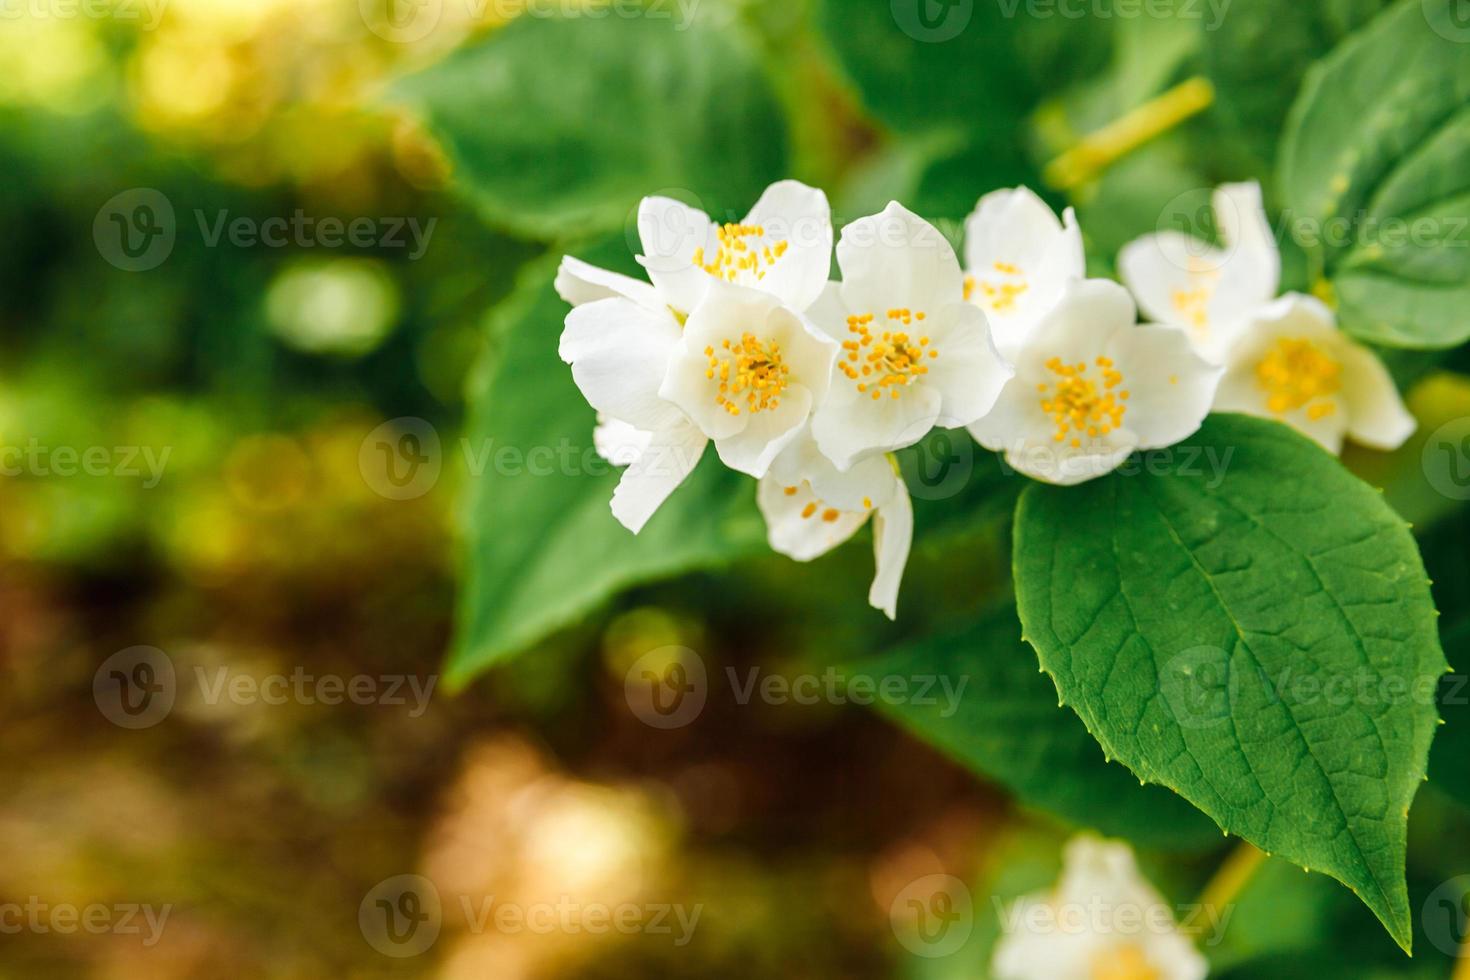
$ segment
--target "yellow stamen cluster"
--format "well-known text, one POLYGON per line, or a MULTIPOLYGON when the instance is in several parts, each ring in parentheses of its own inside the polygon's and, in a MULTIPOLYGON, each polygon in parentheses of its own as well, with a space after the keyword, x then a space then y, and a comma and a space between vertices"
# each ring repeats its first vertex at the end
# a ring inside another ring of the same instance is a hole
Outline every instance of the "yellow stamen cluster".
POLYGON ((703 247, 696 249, 692 261, 710 275, 735 283, 744 274, 753 274, 757 281, 763 279, 767 271, 789 250, 789 242, 782 241, 771 244, 762 244, 766 232, 764 227, 740 224, 724 224, 717 232, 719 245, 716 255, 708 261, 703 247))
MULTIPOLYGON (((848 329, 853 338, 842 342, 844 354, 837 362, 840 370, 851 380, 857 382, 857 390, 875 400, 881 399, 886 389, 894 400, 900 397, 902 388, 915 382, 930 371, 925 361, 939 357, 939 353, 928 336, 913 338, 906 331, 886 331, 874 334, 875 315, 870 313, 848 317, 848 329)), ((889 309, 885 316, 890 325, 908 327, 927 318, 925 312, 902 309, 889 309)))
POLYGON ((1198 329, 1206 329, 1209 324, 1208 305, 1214 290, 1207 286, 1199 286, 1192 289, 1173 291, 1171 298, 1174 308, 1193 326, 1198 329))
POLYGON ((993 271, 999 274, 999 279, 978 282, 973 276, 966 277, 965 288, 965 297, 968 301, 972 296, 977 285, 983 297, 984 305, 994 312, 1003 313, 1013 310, 1019 298, 1029 290, 1029 283, 1025 280, 1023 271, 1017 266, 1011 263, 996 261, 993 265, 993 271))
POLYGON ((1038 390, 1042 396, 1040 403, 1042 410, 1057 424, 1053 441, 1062 442, 1069 440, 1072 447, 1081 448, 1081 435, 1095 438, 1107 435, 1122 425, 1130 393, 1126 390, 1115 391, 1125 380, 1109 358, 1099 357, 1094 361, 1100 377, 1092 378, 1090 367, 1084 362, 1068 365, 1054 356, 1045 366, 1058 378, 1053 384, 1039 383, 1038 390))
POLYGON ((726 339, 718 350, 712 346, 706 347, 705 354, 708 359, 706 379, 719 381, 716 403, 733 416, 741 415, 740 399, 744 401, 744 410, 753 414, 778 408, 780 397, 790 382, 790 368, 784 362, 778 344, 763 342, 747 331, 736 343, 726 339))
POLYGON ((1341 364, 1310 340, 1282 338, 1256 366, 1257 383, 1265 391, 1267 409, 1278 416, 1304 408, 1309 420, 1318 421, 1335 413, 1337 407, 1334 398, 1341 388, 1341 364))
POLYGON ((1141 948, 1136 943, 1104 949, 1092 959, 1091 980, 1162 980, 1161 975, 1148 960, 1141 948))
MULTIPOLYGON (((817 516, 820 511, 820 519, 826 523, 834 523, 842 516, 842 512, 835 508, 825 506, 821 500, 814 500, 807 503, 801 512, 802 519, 810 519, 817 516)), ((786 496, 795 496, 799 491, 799 487, 793 486, 783 487, 786 496)), ((863 504, 865 509, 871 511, 873 506, 870 498, 864 497, 863 504)))

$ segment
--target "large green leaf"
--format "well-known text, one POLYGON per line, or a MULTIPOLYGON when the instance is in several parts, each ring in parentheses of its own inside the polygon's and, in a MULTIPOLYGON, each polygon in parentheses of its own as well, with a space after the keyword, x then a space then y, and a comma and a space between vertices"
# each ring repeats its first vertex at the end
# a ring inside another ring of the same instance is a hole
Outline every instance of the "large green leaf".
POLYGON ((1375 492, 1313 443, 1282 425, 1247 417, 1219 415, 1161 465, 1141 475, 1117 474, 1070 489, 1035 485, 1020 498, 1015 535, 1015 573, 1021 621, 1047 672, 1105 750, 1145 780, 1175 789, 1229 831, 1284 859, 1337 878, 1356 892, 1406 949, 1412 940, 1404 871, 1408 809, 1424 775, 1437 717, 1430 691, 1445 670, 1427 578, 1409 530, 1375 492), (1224 480, 1199 465, 1198 449, 1229 460, 1224 480))
POLYGON ((681 31, 672 20, 644 17, 550 19, 526 17, 400 84, 403 97, 422 112, 448 152, 458 182, 491 221, 530 236, 583 235, 622 228, 642 197, 660 192, 701 203, 713 215, 742 215, 767 183, 786 175, 786 123, 754 54, 732 26, 718 30, 697 25, 681 31))
POLYGON ((1143 786, 1120 765, 1107 763, 1098 745, 1074 715, 1059 706, 1055 688, 1038 669, 1035 654, 1022 643, 1014 607, 1006 606, 957 634, 934 637, 858 665, 857 672, 874 677, 936 678, 930 698, 878 703, 883 713, 967 766, 1010 789, 1022 803, 1044 809, 1068 821, 1150 847, 1185 849, 1206 848, 1221 843, 1220 829, 1180 797, 1157 786, 1143 786))
MULTIPOLYGON (((554 263, 542 262, 529 266, 522 287, 494 316, 493 329, 500 348, 472 392, 473 417, 467 438, 468 456, 486 464, 479 476, 472 473, 464 518, 466 558, 456 646, 447 668, 449 681, 456 685, 590 612, 617 592, 635 584, 720 564, 764 547, 764 531, 754 500, 754 482, 722 467, 712 453, 637 537, 629 533, 613 518, 608 505, 619 474, 601 464, 592 449, 593 415, 558 356, 558 339, 568 307, 553 290, 554 263)), ((627 268, 628 252, 621 240, 578 254, 598 265, 627 268)))
POLYGON ((1339 43, 1345 35, 1368 21, 1385 7, 1385 0, 1295 0, 1289 4, 1274 0, 1234 0, 1215 30, 1207 33, 1204 48, 1206 69, 1217 90, 1215 117, 1242 151, 1235 156, 1255 167, 1265 167, 1272 161, 1284 122, 1309 66, 1339 43))
POLYGON ((1470 148, 1470 29, 1456 21, 1456 0, 1402 0, 1391 10, 1348 39, 1310 72, 1288 122, 1280 157, 1280 179, 1291 232, 1302 244, 1337 296, 1343 328, 1360 338, 1395 347, 1434 348, 1454 346, 1470 335, 1470 148))

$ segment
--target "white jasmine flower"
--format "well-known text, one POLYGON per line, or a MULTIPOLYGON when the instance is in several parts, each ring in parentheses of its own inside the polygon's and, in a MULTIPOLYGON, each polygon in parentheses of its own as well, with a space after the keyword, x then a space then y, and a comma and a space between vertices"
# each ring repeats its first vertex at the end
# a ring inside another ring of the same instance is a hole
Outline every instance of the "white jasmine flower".
MULTIPOLYGON (((679 323, 667 307, 650 308, 626 297, 594 299, 577 307, 568 315, 559 354, 572 368, 573 377, 584 396, 599 413, 599 431, 594 434, 594 443, 609 461, 628 466, 613 497, 611 507, 616 518, 636 534, 664 501, 691 474, 709 441, 678 408, 659 397, 658 391, 681 333, 679 323)), ((625 286, 603 279, 613 290, 625 286)))
POLYGON ((1015 376, 1006 384, 993 411, 968 428, 985 448, 1005 452, 1006 462, 1024 474, 1046 482, 1067 485, 1083 482, 1115 470, 1135 450, 1171 446, 1195 432, 1208 413, 1222 369, 1203 361, 1180 331, 1167 327, 1137 326, 1135 305, 1125 289, 1109 280, 1086 280, 1070 285, 1057 305, 1040 322, 1016 358, 1015 376))
POLYGON ((997 980, 1204 980, 1208 964, 1178 927, 1172 908, 1140 873, 1129 846, 1084 835, 1072 840, 1065 849, 1063 874, 1054 890, 1021 898, 1006 914, 1006 933, 996 947, 991 968, 997 980))
POLYGON ((964 300, 963 276, 953 249, 937 229, 895 202, 881 213, 847 225, 836 250, 843 281, 829 285, 809 314, 819 327, 843 344, 831 392, 816 414, 812 431, 823 453, 844 471, 863 458, 916 444, 933 426, 961 427, 988 413, 1011 371, 994 347, 984 312, 964 300))
POLYGON ((964 281, 964 297, 980 306, 986 313, 997 347, 1007 358, 1013 357, 1039 319, 1053 307, 1067 285, 1085 276, 1085 257, 1081 234, 1073 209, 1067 208, 1060 221, 1048 205, 1027 187, 994 191, 981 199, 965 226, 965 256, 967 271, 964 281))
POLYGON ((722 460, 732 469, 763 478, 775 457, 796 438, 814 408, 827 394, 838 345, 767 293, 715 280, 688 319, 668 363, 668 371, 657 394, 680 409, 703 434, 713 440, 722 460))
POLYGON ((1119 255, 1119 274, 1150 321, 1183 329, 1203 356, 1218 364, 1252 315, 1277 295, 1281 273, 1281 257, 1263 205, 1260 187, 1255 183, 1221 185, 1214 194, 1213 205, 1217 227, 1226 246, 1223 250, 1175 230, 1142 237, 1125 247, 1119 255))
POLYGON ((639 229, 645 255, 638 257, 665 303, 680 313, 689 314, 699 305, 713 280, 733 283, 770 293, 795 312, 803 312, 820 296, 830 270, 833 241, 830 207, 824 192, 787 179, 768 188, 746 218, 740 223, 718 225, 702 212, 669 198, 646 197, 639 210, 639 229))
POLYGON ((891 458, 870 456, 843 473, 821 454, 809 433, 804 433, 773 462, 770 473, 758 484, 757 502, 766 521, 772 549, 797 561, 811 561, 849 540, 872 516, 876 570, 869 596, 870 604, 895 619, 898 592, 912 543, 913 515, 908 491, 891 458))
MULTIPOLYGON (((598 268, 569 256, 564 258, 555 281, 559 295, 576 308, 568 316, 560 350, 583 394, 599 413, 601 441, 618 444, 618 462, 629 465, 611 502, 614 515, 635 534, 693 470, 709 441, 704 429, 660 395, 682 337, 684 323, 715 285, 743 284, 801 311, 811 304, 825 286, 832 248, 830 209, 823 193, 790 180, 771 186, 741 225, 715 226, 706 215, 666 198, 646 198, 640 209, 640 231, 645 255, 639 257, 652 283, 598 268)), ((757 407, 771 412, 758 423, 725 421, 709 430, 721 433, 721 455, 738 467, 759 476, 788 433, 802 423, 810 407, 803 402, 826 391, 826 375, 796 386, 785 410, 776 413, 780 397, 769 395, 771 379, 761 381, 768 393, 763 404, 748 403, 742 411, 757 407), (762 433, 770 436, 768 445, 760 445, 762 433)), ((730 357, 751 369, 737 384, 760 380, 759 352, 742 348, 730 357)), ((702 316, 703 323, 729 320, 710 308, 702 316)), ((739 310, 750 311, 750 303, 741 299, 739 310)))
POLYGON ((1290 293, 1261 310, 1226 355, 1226 371, 1213 404, 1216 411, 1245 413, 1286 422, 1334 453, 1340 452, 1344 437, 1375 449, 1392 450, 1403 444, 1416 427, 1385 367, 1374 354, 1338 331, 1332 311, 1317 298, 1290 293))

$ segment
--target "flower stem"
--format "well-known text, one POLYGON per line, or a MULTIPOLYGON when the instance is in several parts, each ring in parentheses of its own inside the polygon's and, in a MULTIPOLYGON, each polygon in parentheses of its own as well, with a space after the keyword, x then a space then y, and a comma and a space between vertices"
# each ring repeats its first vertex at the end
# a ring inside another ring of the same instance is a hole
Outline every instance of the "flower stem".
POLYGON ((1205 887, 1200 898, 1200 905, 1205 908, 1222 909, 1234 902, 1252 879, 1267 857, 1265 853, 1248 842, 1242 841, 1238 847, 1228 856, 1205 887))
POLYGON ((1044 170, 1044 179, 1056 190, 1069 190, 1093 180, 1116 161, 1210 107, 1216 98, 1213 83, 1203 77, 1194 77, 1141 105, 1081 140, 1077 145, 1056 157, 1044 170))
POLYGON ((1459 949, 1457 962, 1450 980, 1470 980, 1470 936, 1466 936, 1459 949))

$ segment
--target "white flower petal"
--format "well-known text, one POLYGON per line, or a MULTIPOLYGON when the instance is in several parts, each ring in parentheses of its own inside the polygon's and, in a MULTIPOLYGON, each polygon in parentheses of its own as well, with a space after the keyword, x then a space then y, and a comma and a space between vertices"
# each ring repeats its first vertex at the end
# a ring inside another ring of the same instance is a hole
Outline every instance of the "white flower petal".
POLYGON ((837 258, 843 274, 842 297, 851 313, 871 313, 880 318, 890 309, 929 311, 963 300, 963 277, 952 247, 935 227, 894 201, 881 213, 860 219, 845 227, 837 247, 837 258))
POLYGON ((939 392, 942 400, 936 424, 946 428, 958 428, 980 419, 992 409, 1006 383, 1014 374, 1014 370, 997 351, 984 313, 972 304, 960 303, 942 309, 924 321, 923 330, 931 342, 927 348, 939 354, 924 361, 928 372, 922 377, 922 384, 939 392))
POLYGON ((765 233, 751 247, 775 249, 779 245, 785 249, 784 254, 759 270, 764 274, 755 282, 749 275, 738 280, 771 293, 796 312, 804 312, 815 302, 827 284, 833 253, 833 233, 830 203, 822 191, 793 180, 787 180, 770 185, 747 217, 744 224, 763 228, 765 233))
POLYGON ((673 491, 678 488, 696 467, 707 445, 707 438, 690 424, 684 423, 671 428, 652 433, 648 445, 624 473, 612 497, 611 509, 615 517, 629 530, 637 534, 673 491))
POLYGON ((757 493, 757 501, 767 526, 769 545, 778 553, 801 562, 810 561, 825 554, 850 539, 869 518, 867 511, 844 511, 820 499, 808 482, 789 483, 768 476, 760 481, 757 493))
POLYGON ((640 205, 638 224, 644 254, 637 258, 665 302, 679 312, 687 314, 700 304, 712 277, 695 263, 696 252, 713 255, 717 249, 716 226, 705 213, 670 198, 648 197, 640 205))
POLYGON ((1229 263, 1249 271, 1235 282, 1242 302, 1247 308, 1269 301, 1275 297, 1280 286, 1281 266, 1280 252, 1263 203, 1261 187, 1257 182, 1220 185, 1213 196, 1213 208, 1222 237, 1231 251, 1229 263))
POLYGON ((630 300, 651 311, 662 311, 666 308, 656 289, 647 283, 591 265, 571 256, 564 256, 555 280, 555 288, 562 299, 574 307, 611 298, 622 298, 630 300))
POLYGON ((1105 348, 1105 356, 1124 366, 1122 387, 1129 395, 1124 425, 1137 437, 1137 449, 1165 448, 1186 439, 1197 431, 1210 410, 1223 369, 1204 360, 1179 330, 1165 326, 1138 326, 1116 331, 1105 348))
POLYGON ((680 335, 678 323, 668 312, 656 313, 625 299, 605 299, 574 308, 567 316, 559 351, 561 358, 572 366, 573 377, 584 396, 595 409, 649 432, 669 428, 684 418, 676 407, 659 397, 659 389, 680 335))
POLYGON ((814 416, 811 429, 823 453, 841 470, 848 470, 860 459, 913 445, 922 439, 933 427, 939 416, 942 399, 937 390, 921 385, 908 387, 897 400, 885 395, 877 400, 860 393, 844 378, 840 378, 814 416))
POLYGON ((869 592, 869 601, 872 606, 883 611, 891 619, 895 619, 898 595, 911 548, 914 522, 911 501, 906 487, 898 478, 896 490, 886 505, 879 507, 874 517, 875 576, 869 592))
POLYGON ((653 434, 599 412, 597 416, 597 424, 594 430, 594 448, 601 458, 617 467, 629 466, 649 447, 653 434))
POLYGON ((1369 350, 1344 337, 1340 353, 1343 369, 1343 380, 1349 415, 1348 435, 1353 441, 1370 448, 1386 451, 1398 449, 1417 428, 1417 422, 1406 408, 1389 372, 1380 360, 1369 350))
POLYGON ((841 471, 822 453, 807 427, 780 455, 772 464, 769 476, 787 486, 809 483, 817 497, 825 504, 847 511, 864 511, 885 505, 898 487, 898 478, 886 456, 874 456, 860 461, 847 471, 841 471))
POLYGON ((813 401, 810 391, 801 386, 793 386, 782 394, 779 407, 745 414, 745 423, 739 431, 716 441, 716 448, 722 461, 730 468, 757 478, 765 477, 776 457, 796 439, 810 415, 813 401))

